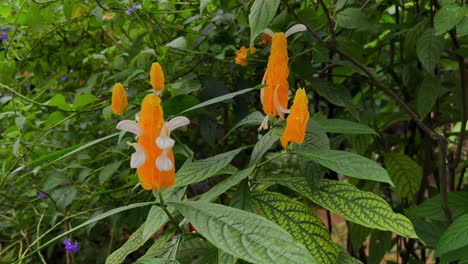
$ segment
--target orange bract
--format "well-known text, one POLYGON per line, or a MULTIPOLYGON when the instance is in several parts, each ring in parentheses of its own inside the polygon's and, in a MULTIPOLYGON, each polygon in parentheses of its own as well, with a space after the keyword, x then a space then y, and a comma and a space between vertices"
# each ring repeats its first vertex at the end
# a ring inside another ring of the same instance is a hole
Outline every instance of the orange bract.
MULTIPOLYGON (((247 51, 248 49, 246 47, 242 46, 236 53, 235 63, 240 65, 243 66, 247 66, 247 51)), ((252 55, 256 52, 256 48, 254 47, 250 47, 249 50, 250 50, 250 54, 252 55)))
POLYGON ((127 107, 128 103, 126 93, 122 84, 120 83, 116 83, 113 88, 112 95, 112 112, 117 115, 122 115, 125 111, 127 107))
MULTIPOLYGON (((159 191, 161 187, 168 188, 173 187, 175 180, 175 170, 174 166, 168 171, 160 171, 156 165, 156 159, 164 152, 156 144, 156 138, 160 136, 161 131, 165 123, 163 116, 163 110, 160 104, 161 102, 159 96, 152 94, 148 94, 143 100, 140 114, 139 123, 144 132, 138 137, 138 143, 145 150, 146 160, 144 164, 137 169, 138 176, 142 186, 146 190, 154 189, 159 191)), ((174 158, 172 150, 171 148, 168 152, 168 156, 173 165, 174 163, 174 158)))
POLYGON ((283 116, 283 113, 278 112, 277 104, 286 109, 287 109, 288 93, 289 88, 288 79, 289 72, 288 65, 288 60, 287 41, 284 33, 280 32, 281 33, 274 33, 274 37, 272 39, 272 45, 264 80, 264 84, 268 85, 267 87, 263 88, 262 95, 263 110, 265 114, 272 117, 277 116, 283 116), (277 103, 275 104, 275 92, 277 103))
POLYGON ((282 145, 285 149, 290 141, 300 144, 304 141, 305 134, 310 115, 308 109, 308 99, 304 89, 298 89, 295 95, 293 104, 290 110, 290 114, 287 118, 287 122, 286 127, 283 134, 280 139, 282 145))
POLYGON ((160 64, 158 63, 153 63, 151 67, 150 74, 150 82, 154 91, 158 92, 162 92, 164 90, 165 86, 165 80, 164 73, 160 64))

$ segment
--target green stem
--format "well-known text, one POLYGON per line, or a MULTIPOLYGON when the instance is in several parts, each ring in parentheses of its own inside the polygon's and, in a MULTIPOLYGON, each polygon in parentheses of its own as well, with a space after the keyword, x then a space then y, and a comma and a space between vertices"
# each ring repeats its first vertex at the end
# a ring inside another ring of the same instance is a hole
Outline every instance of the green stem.
POLYGON ((162 193, 159 191, 157 191, 160 201, 160 206, 174 225, 175 225, 177 230, 179 234, 183 234, 183 230, 182 229, 179 225, 179 223, 174 219, 172 215, 167 209, 167 207, 163 199, 162 193))

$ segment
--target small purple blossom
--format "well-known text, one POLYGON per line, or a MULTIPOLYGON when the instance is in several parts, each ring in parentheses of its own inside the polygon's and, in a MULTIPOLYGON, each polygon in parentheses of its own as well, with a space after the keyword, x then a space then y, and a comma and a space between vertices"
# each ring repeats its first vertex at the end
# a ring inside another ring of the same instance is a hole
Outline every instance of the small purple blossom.
POLYGON ((20 129, 23 130, 25 129, 26 125, 24 124, 22 124, 20 129))
POLYGON ((66 238, 64 242, 65 248, 66 251, 72 253, 78 251, 78 241, 75 240, 73 244, 72 243, 70 238, 66 238))
POLYGON ((128 15, 132 15, 134 10, 132 8, 128 8, 126 12, 128 15))
POLYGON ((26 167, 22 170, 24 170, 24 172, 29 172, 30 170, 30 169, 26 167))
POLYGON ((2 31, 1 35, 0 36, 1 39, 5 41, 8 41, 9 39, 7 34, 5 33, 7 32, 2 31))
POLYGON ((42 192, 38 192, 38 195, 40 199, 44 199, 47 198, 47 194, 46 194, 42 192))
POLYGON ((100 94, 97 96, 100 100, 103 96, 103 94, 100 94))
POLYGON ((9 189, 11 191, 9 192, 16 193, 16 191, 14 187, 12 187, 9 189))
POLYGON ((127 8, 126 14, 127 13, 129 15, 131 15, 138 10, 141 9, 141 6, 135 3, 134 3, 132 7, 127 8))
POLYGON ((67 78, 65 75, 62 75, 60 78, 61 81, 64 82, 68 79, 67 78))

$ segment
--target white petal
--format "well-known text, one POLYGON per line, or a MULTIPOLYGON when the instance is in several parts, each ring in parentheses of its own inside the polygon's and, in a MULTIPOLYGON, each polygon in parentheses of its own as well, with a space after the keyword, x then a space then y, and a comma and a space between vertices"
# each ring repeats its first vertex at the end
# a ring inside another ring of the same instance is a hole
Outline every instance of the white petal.
POLYGON ((270 36, 270 37, 274 37, 274 33, 271 29, 267 28, 262 32, 264 33, 270 36))
POLYGON ((129 120, 122 120, 124 121, 120 121, 117 125, 116 128, 123 131, 130 132, 136 135, 136 136, 140 136, 143 132, 143 130, 139 124, 137 122, 129 120))
POLYGON ((174 146, 175 142, 174 140, 167 136, 161 136, 156 139, 156 145, 161 149, 165 149, 172 148, 174 146))
POLYGON ((136 122, 139 122, 140 116, 140 112, 139 112, 135 114, 135 118, 136 122))
POLYGON ((167 153, 165 150, 156 160, 156 164, 157 168, 161 171, 170 171, 173 167, 173 165, 170 159, 168 158, 167 153))
POLYGON ((190 124, 190 120, 187 117, 183 116, 177 116, 166 123, 167 129, 168 129, 168 133, 171 133, 173 130, 182 126, 185 126, 190 124))
POLYGON ((131 155, 130 166, 132 168, 138 168, 142 166, 145 163, 146 159, 146 155, 144 150, 142 146, 137 143, 133 143, 127 142, 128 145, 133 147, 135 150, 135 152, 131 155))
POLYGON ((264 89, 263 87, 260 91, 260 99, 262 104, 263 104, 264 94, 264 89))
POLYGON ((277 110, 278 114, 282 120, 283 118, 284 120, 284 113, 289 113, 290 111, 290 110, 285 108, 280 104, 277 92, 279 86, 277 86, 275 87, 274 96, 274 103, 277 110))
POLYGON ((286 31, 285 36, 285 37, 289 37, 289 36, 298 32, 306 31, 307 29, 305 25, 301 24, 297 24, 293 26, 286 31))
POLYGON ((268 130, 268 125, 269 117, 270 116, 266 115, 261 124, 259 128, 258 127, 258 131, 264 130, 268 130))

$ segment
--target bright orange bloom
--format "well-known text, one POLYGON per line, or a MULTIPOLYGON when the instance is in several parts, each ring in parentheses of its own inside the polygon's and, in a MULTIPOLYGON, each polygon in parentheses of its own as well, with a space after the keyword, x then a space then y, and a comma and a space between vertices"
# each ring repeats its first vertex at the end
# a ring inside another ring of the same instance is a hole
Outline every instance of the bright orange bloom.
POLYGON ((127 107, 128 103, 126 93, 122 84, 119 82, 114 85, 112 93, 112 112, 117 115, 122 115, 125 111, 127 107))
MULTIPOLYGON (((163 154, 163 150, 156 145, 156 140, 160 135, 165 123, 163 116, 163 111, 160 98, 155 94, 149 94, 143 99, 139 120, 139 124, 142 129, 142 133, 138 138, 138 143, 144 150, 146 157, 144 164, 137 169, 138 176, 142 187, 146 190, 154 189, 159 191, 161 187, 168 188, 173 187, 175 180, 175 168, 173 165, 169 171, 161 171, 156 164, 156 159, 163 154)), ((172 148, 170 148, 167 153, 169 160, 174 164, 174 158, 172 148)))
MULTIPOLYGON (((235 63, 240 65, 243 66, 247 66, 247 51, 248 49, 244 46, 243 46, 239 49, 241 50, 236 51, 236 54, 235 63)), ((256 48, 254 47, 249 47, 250 55, 252 55, 256 52, 256 48)))
POLYGON ((264 113, 271 117, 279 116, 284 117, 284 112, 287 108, 289 87, 288 78, 289 73, 288 64, 288 60, 287 41, 284 33, 273 33, 271 52, 269 57, 266 71, 263 82, 263 84, 269 85, 261 90, 261 99, 264 113))
POLYGON ((164 90, 165 86, 165 80, 164 73, 160 64, 158 63, 153 63, 151 67, 150 74, 150 82, 154 91, 157 92, 161 92, 164 90))
POLYGON ((307 126, 310 116, 308 109, 308 99, 304 89, 298 89, 295 95, 293 104, 290 110, 290 114, 287 118, 287 122, 286 127, 283 134, 280 139, 282 146, 286 149, 288 145, 291 141, 295 143, 300 144, 304 141, 305 134, 307 126))

